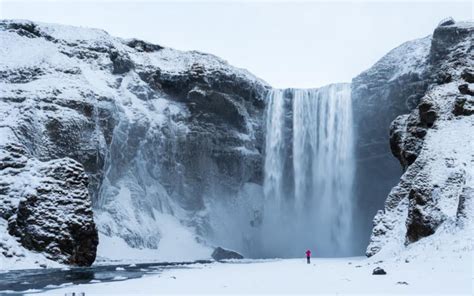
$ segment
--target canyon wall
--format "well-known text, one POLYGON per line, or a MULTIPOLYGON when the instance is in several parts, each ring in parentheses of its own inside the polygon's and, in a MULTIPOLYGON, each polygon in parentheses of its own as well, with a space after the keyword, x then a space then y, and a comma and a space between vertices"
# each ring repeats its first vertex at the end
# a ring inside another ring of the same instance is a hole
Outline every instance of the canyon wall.
MULTIPOLYGON (((186 240, 178 238, 173 246, 184 245, 189 250, 198 245, 210 248, 220 245, 232 247, 251 257, 285 256, 282 252, 269 254, 261 244, 266 209, 283 200, 294 199, 298 208, 314 209, 306 217, 319 217, 337 209, 350 209, 341 217, 330 215, 328 233, 315 232, 325 244, 333 243, 341 247, 350 239, 350 254, 361 254, 369 241, 373 217, 378 210, 367 254, 372 255, 389 246, 409 244, 431 234, 442 225, 470 223, 472 192, 472 122, 472 23, 448 23, 435 29, 434 35, 405 43, 390 52, 372 67, 353 79, 352 84, 339 84, 312 90, 274 90, 266 83, 245 70, 234 67, 216 56, 193 51, 184 52, 134 39, 128 40, 113 37, 101 30, 21 21, 4 20, 0 25, 0 227, 8 232, 8 239, 0 241, 0 253, 13 260, 21 260, 22 252, 12 252, 12 246, 17 243, 30 250, 42 252, 50 259, 68 264, 89 265, 95 260, 97 244, 111 238, 121 240, 131 248, 165 252, 163 244, 185 233, 186 240), (315 125, 323 113, 350 119, 351 140, 337 138, 342 132, 328 132, 324 139, 339 144, 329 151, 308 145, 309 135, 325 133, 329 126, 315 125), (351 107, 332 110, 316 107, 315 102, 323 102, 331 91, 340 88, 346 89, 351 107), (271 129, 282 136, 280 144, 269 147, 268 119, 281 111, 284 130, 271 129), (275 187, 269 186, 269 158, 272 154, 286 174, 275 187), (347 141, 354 145, 351 159, 356 162, 341 171, 341 147, 347 147, 347 141), (305 201, 308 191, 317 191, 317 199, 327 201, 315 208, 305 201), (351 219, 350 232, 343 241, 334 233, 351 219), (301 101, 298 119, 306 120, 293 129, 295 100, 301 101), (333 161, 321 166, 327 172, 313 172, 318 167, 306 158, 333 161), (280 110, 268 106, 274 93, 279 93, 280 110), (342 191, 321 189, 323 184, 344 184, 342 191), (341 179, 345 175, 354 175, 348 183, 341 179), (309 157, 319 152, 320 158, 309 157)), ((342 255, 330 251, 331 245, 326 245, 327 255, 342 255)))

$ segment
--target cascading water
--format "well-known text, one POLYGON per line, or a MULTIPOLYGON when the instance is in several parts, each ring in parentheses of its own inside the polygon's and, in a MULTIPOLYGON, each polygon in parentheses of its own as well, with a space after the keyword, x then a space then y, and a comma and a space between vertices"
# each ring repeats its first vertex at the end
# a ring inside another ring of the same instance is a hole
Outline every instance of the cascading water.
POLYGON ((263 212, 263 222, 260 233, 262 253, 269 257, 286 257, 301 256, 307 248, 312 248, 318 256, 344 256, 351 255, 352 187, 354 173, 353 134, 350 84, 334 84, 322 88, 301 90, 297 89, 273 90, 269 95, 266 124, 266 147, 264 188, 265 200, 263 212))

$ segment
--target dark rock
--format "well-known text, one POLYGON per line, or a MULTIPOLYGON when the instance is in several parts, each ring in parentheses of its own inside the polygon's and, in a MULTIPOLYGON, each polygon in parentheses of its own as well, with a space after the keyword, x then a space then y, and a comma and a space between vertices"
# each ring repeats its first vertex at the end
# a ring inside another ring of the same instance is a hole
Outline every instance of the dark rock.
POLYGON ((443 218, 439 210, 440 209, 429 209, 430 205, 429 203, 432 196, 432 191, 428 188, 422 188, 418 187, 412 189, 409 194, 410 204, 407 222, 407 231, 406 236, 409 243, 417 241, 421 238, 428 236, 434 233, 437 227, 442 223, 444 219, 434 219, 438 215, 426 215, 426 211, 435 211, 440 214, 440 218, 443 218))
POLYGON ((40 29, 36 23, 30 21, 4 20, 0 21, 0 29, 8 30, 9 31, 28 38, 44 38, 49 41, 54 41, 54 38, 42 31, 40 29))
POLYGON ((140 40, 136 39, 132 39, 132 40, 126 42, 127 45, 135 49, 140 52, 152 52, 161 50, 163 47, 159 45, 153 44, 140 40))
POLYGON ((387 274, 385 270, 379 267, 376 267, 373 271, 373 273, 371 274, 376 275, 385 275, 387 274))
POLYGON ((461 94, 470 95, 470 96, 474 96, 474 91, 470 89, 468 84, 460 84, 458 88, 461 94))
POLYGON ((135 67, 132 61, 127 55, 123 53, 119 53, 118 51, 112 51, 110 54, 110 60, 112 61, 113 65, 113 69, 112 74, 123 74, 130 71, 131 70, 135 67))
MULTIPOLYGON (((466 172, 462 169, 456 169, 449 174, 442 187, 431 184, 429 174, 420 170, 415 167, 413 172, 417 174, 413 181, 408 196, 409 203, 408 210, 408 215, 406 221, 407 232, 406 235, 406 244, 415 242, 434 233, 439 226, 448 219, 448 214, 441 209, 439 205, 441 203, 439 195, 445 192, 454 192, 463 187, 466 181, 466 172)), ((449 194, 446 198, 451 198, 449 194)), ((459 197, 461 203, 462 196, 459 197)))
POLYGON ((46 162, 40 162, 34 159, 25 148, 18 144, 11 143, 0 147, 3 156, 0 163, 18 163, 18 165, 8 165, 9 170, 0 170, 0 177, 7 175, 17 175, 21 178, 36 179, 28 188, 17 188, 15 183, 0 184, 0 218, 7 219, 9 233, 19 238, 19 242, 27 249, 44 253, 48 258, 62 263, 81 266, 88 266, 94 263, 98 241, 98 234, 94 223, 91 202, 88 192, 88 181, 81 165, 77 162, 69 158, 57 159, 46 162), (18 204, 10 202, 19 198, 18 204))
POLYGON ((161 69, 157 69, 151 72, 142 72, 138 73, 141 79, 149 85, 152 89, 156 91, 160 91, 162 90, 161 79, 161 69))
POLYGON ((217 247, 213 252, 211 256, 212 256, 213 259, 218 261, 222 260, 231 259, 243 259, 244 257, 240 254, 237 252, 221 248, 222 247, 217 247))
POLYGON ((461 76, 466 82, 470 83, 474 83, 474 72, 472 70, 468 69, 464 69, 461 75, 461 76))
POLYGON ((9 23, 7 28, 13 31, 14 31, 18 34, 29 38, 37 38, 42 36, 41 32, 38 30, 37 25, 31 22, 19 22, 17 23, 9 23))
POLYGON ((390 147, 393 155, 398 159, 404 170, 415 161, 422 147, 420 140, 425 136, 427 131, 426 129, 427 123, 421 124, 419 116, 413 116, 401 115, 392 122, 390 129, 390 147), (407 136, 408 133, 411 136, 407 136))
MULTIPOLYGON (((430 62, 435 65, 449 60, 447 56, 453 52, 453 48, 462 41, 467 40, 472 37, 472 27, 467 27, 452 25, 447 26, 438 26, 435 30, 433 34, 431 47, 430 52, 430 62)), ((462 61, 459 58, 458 61, 462 61)), ((469 64, 465 64, 466 66, 469 64)))
POLYGON ((190 107, 190 111, 198 117, 198 120, 209 121, 213 123, 225 122, 235 127, 241 131, 246 133, 246 124, 248 115, 244 107, 238 103, 238 101, 227 94, 210 90, 208 91, 196 87, 188 93, 187 97, 190 107))
POLYGON ((28 83, 35 80, 39 79, 42 76, 46 74, 45 70, 38 67, 33 67, 29 68, 24 68, 18 69, 15 71, 0 71, 0 81, 11 83, 28 83))
POLYGON ((436 110, 434 110, 433 105, 431 102, 427 101, 422 101, 418 106, 419 111, 420 123, 424 126, 428 127, 432 127, 438 116, 436 112, 436 110))
POLYGON ((24 146, 16 143, 8 143, 2 147, 6 153, 0 157, 0 171, 9 168, 13 168, 17 169, 22 168, 26 166, 28 160, 26 156, 28 153, 24 146))
POLYGON ((458 96, 455 100, 454 105, 453 114, 457 116, 469 116, 473 114, 474 114, 474 98, 472 97, 458 96))
POLYGON ((441 84, 443 84, 451 82, 452 80, 453 79, 451 74, 443 71, 439 71, 435 77, 435 79, 436 83, 441 84))

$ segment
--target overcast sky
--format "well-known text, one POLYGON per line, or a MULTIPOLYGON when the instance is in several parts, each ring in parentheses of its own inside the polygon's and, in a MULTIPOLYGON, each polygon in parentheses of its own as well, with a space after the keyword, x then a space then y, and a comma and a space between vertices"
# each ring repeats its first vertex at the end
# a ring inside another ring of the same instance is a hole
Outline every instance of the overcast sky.
POLYGON ((218 2, 177 1, 171 2, 155 1, 17 1, 0 0, 0 18, 13 18, 101 28, 113 35, 127 38, 134 37, 182 50, 198 50, 215 54, 225 59, 235 66, 246 68, 276 87, 316 87, 335 82, 348 82, 356 75, 369 67, 391 49, 406 41, 431 34, 440 20, 451 15, 457 20, 471 20, 473 16, 472 1, 374 2, 353 1, 345 2, 326 1, 306 2, 246 1, 218 2))

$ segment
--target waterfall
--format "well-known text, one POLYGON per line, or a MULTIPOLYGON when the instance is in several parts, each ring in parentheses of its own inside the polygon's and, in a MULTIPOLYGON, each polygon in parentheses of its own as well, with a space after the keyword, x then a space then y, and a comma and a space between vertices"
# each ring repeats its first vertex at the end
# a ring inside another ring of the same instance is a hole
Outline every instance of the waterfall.
POLYGON ((302 89, 272 90, 269 95, 266 117, 266 143, 264 189, 265 198, 263 214, 264 219, 260 235, 263 251, 267 256, 286 257, 301 256, 307 248, 311 248, 317 256, 346 256, 352 254, 351 230, 352 220, 352 187, 354 172, 353 135, 350 84, 334 84, 317 89, 302 89))

